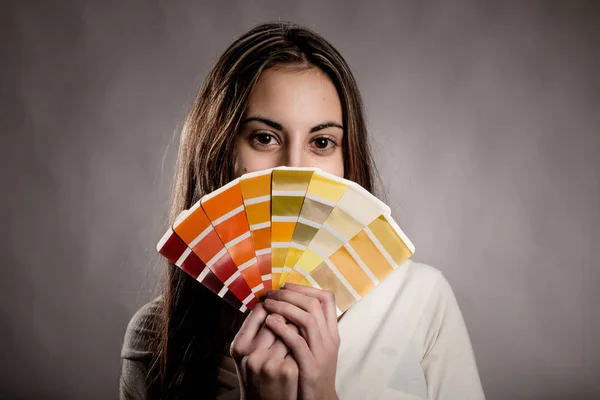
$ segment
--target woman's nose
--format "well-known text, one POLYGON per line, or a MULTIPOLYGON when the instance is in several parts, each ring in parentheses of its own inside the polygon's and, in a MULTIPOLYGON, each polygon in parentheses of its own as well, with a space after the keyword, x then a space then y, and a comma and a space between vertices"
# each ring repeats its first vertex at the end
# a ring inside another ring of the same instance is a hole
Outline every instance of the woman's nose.
POLYGON ((287 147, 285 153, 284 165, 291 167, 310 167, 310 160, 308 156, 305 152, 301 145, 293 144, 287 147))

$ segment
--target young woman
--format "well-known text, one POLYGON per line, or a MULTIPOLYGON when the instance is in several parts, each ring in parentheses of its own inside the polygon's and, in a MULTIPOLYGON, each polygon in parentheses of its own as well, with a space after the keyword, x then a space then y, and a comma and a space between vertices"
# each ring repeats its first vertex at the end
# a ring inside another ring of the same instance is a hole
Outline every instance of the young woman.
MULTIPOLYGON (((484 397, 466 327, 451 288, 440 272, 429 265, 407 261, 337 320, 332 293, 293 284, 267 295, 267 299, 244 316, 171 263, 162 295, 139 310, 128 325, 122 352, 121 398, 139 399, 363 399, 480 399, 484 397)), ((278 166, 312 166, 354 181, 373 192, 374 173, 359 90, 347 63, 329 43, 313 32, 288 23, 261 24, 234 41, 212 69, 189 112, 182 131, 171 219, 207 194, 245 173, 278 166)))

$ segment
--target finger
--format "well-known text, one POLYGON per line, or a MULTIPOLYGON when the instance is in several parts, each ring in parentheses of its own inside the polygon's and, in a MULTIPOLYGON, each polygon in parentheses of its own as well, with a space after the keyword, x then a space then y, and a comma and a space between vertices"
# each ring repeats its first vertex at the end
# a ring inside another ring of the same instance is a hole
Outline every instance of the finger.
POLYGON ((298 384, 299 368, 297 363, 293 358, 289 359, 275 359, 272 356, 268 358, 262 368, 261 379, 263 386, 268 388, 271 396, 278 394, 277 399, 293 400, 297 400, 298 390, 298 384))
POLYGON ((288 400, 295 400, 297 395, 298 389, 299 367, 296 361, 293 357, 289 356, 283 362, 280 367, 280 373, 285 383, 283 389, 286 394, 288 400))
POLYGON ((242 325, 231 344, 230 351, 232 358, 236 359, 240 359, 244 356, 249 355, 252 342, 263 325, 267 316, 267 312, 262 303, 258 303, 252 310, 242 325))
MULTIPOLYGON (((250 347, 250 351, 262 348, 270 348, 277 339, 273 332, 264 324, 263 324, 258 333, 252 342, 250 347)), ((269 314, 266 318, 274 318, 279 319, 282 323, 286 322, 285 318, 280 315, 276 314, 269 314)))
POLYGON ((270 352, 266 349, 260 349, 253 352, 248 356, 244 357, 244 359, 242 363, 245 367, 246 372, 249 376, 254 375, 258 375, 261 373, 263 366, 270 356, 270 352))
POLYGON ((289 347, 292 352, 295 359, 298 363, 300 370, 310 371, 315 362, 315 358, 309 347, 308 343, 306 341, 299 333, 295 332, 288 324, 284 324, 274 319, 268 319, 266 322, 267 326, 289 347))
POLYGON ((245 356, 242 360, 242 364, 245 378, 247 383, 252 383, 256 387, 260 386, 260 379, 263 368, 265 364, 269 357, 269 353, 268 349, 260 349, 253 352, 248 356, 245 356))
MULTIPOLYGON (((311 350, 314 354, 319 354, 323 349, 323 338, 315 316, 290 303, 267 298, 264 302, 265 309, 270 312, 280 314, 288 320, 296 325, 300 328, 301 333, 305 338, 311 350)), ((269 321, 276 323, 279 321, 269 321)), ((282 324, 281 325, 286 326, 286 324, 282 324)), ((271 325, 266 325, 270 327, 271 329, 271 325)))
MULTIPOLYGON (((270 330, 265 324, 266 329, 268 329, 275 338, 274 342, 270 348, 274 358, 278 359, 282 359, 288 356, 290 350, 287 345, 270 330)), ((295 333, 299 333, 299 329, 292 322, 286 325, 288 325, 295 333)), ((285 322, 284 318, 277 314, 271 314, 266 318, 268 319, 276 317, 281 317, 277 320, 285 322)))
POLYGON ((278 338, 277 337, 270 349, 273 358, 278 360, 281 361, 288 355, 290 351, 286 344, 280 339, 278 338))
POLYGON ((335 301, 335 296, 333 292, 318 289, 311 287, 289 283, 285 283, 282 288, 283 289, 295 292, 318 299, 322 306, 330 331, 331 332, 338 332, 337 321, 337 307, 335 301))
MULTIPOLYGON (((312 297, 290 290, 270 290, 266 292, 267 298, 290 303, 311 314, 315 317, 321 333, 329 332, 329 327, 326 320, 320 300, 316 297, 312 297)), ((330 338, 330 335, 326 336, 330 338)))

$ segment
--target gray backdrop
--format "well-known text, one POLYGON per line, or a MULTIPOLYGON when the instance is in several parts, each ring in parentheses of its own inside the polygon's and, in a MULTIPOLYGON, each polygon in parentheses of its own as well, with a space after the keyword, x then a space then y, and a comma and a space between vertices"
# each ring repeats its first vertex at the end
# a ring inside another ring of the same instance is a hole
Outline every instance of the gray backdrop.
POLYGON ((137 308, 150 298, 162 265, 153 248, 165 226, 178 131, 188 103, 214 62, 232 39, 263 20, 289 19, 315 29, 333 43, 349 61, 363 92, 378 162, 394 215, 417 247, 415 259, 442 269, 454 287, 467 322, 488 399, 585 399, 600 396, 599 301, 600 189, 599 2, 565 1, 482 2, 418 1, 395 2, 239 1, 156 1, 2 2, 0 14, 1 54, 1 225, 0 254, 4 263, 0 283, 0 397, 9 399, 103 399, 116 397, 121 343, 126 324, 137 308))

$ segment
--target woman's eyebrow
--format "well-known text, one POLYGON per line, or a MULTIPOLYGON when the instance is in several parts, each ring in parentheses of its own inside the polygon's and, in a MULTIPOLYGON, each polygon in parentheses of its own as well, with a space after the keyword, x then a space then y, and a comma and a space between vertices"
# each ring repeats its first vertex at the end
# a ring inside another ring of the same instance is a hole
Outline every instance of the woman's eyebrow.
MULTIPOLYGON (((265 124, 277 130, 282 131, 284 127, 279 123, 264 117, 256 116, 254 117, 250 117, 243 120, 242 125, 252 121, 257 121, 265 124)), ((321 130, 325 129, 329 127, 335 127, 339 128, 343 130, 344 129, 342 125, 334 121, 328 121, 311 128, 310 133, 314 133, 321 130)))
POLYGON ((329 127, 335 127, 339 128, 343 130, 344 129, 342 125, 336 122, 332 121, 328 121, 311 128, 310 133, 313 133, 329 127))
POLYGON ((242 122, 242 125, 252 121, 257 121, 265 124, 275 129, 280 131, 283 130, 283 126, 281 124, 264 117, 257 116, 255 117, 250 117, 246 119, 242 122))

